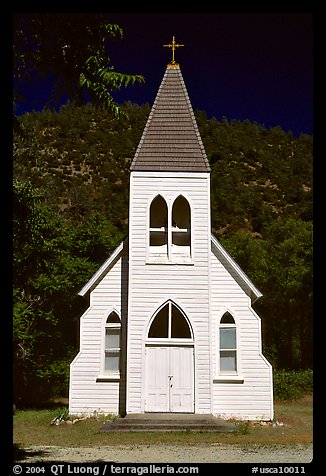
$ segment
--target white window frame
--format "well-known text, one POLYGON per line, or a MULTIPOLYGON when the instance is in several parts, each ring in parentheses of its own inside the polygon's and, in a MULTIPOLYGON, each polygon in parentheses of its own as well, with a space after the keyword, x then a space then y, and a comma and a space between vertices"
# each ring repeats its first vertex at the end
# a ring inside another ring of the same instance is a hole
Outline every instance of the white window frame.
POLYGON ((119 377, 120 379, 121 357, 121 341, 122 337, 121 332, 121 320, 119 314, 113 309, 109 314, 105 322, 104 331, 104 341, 102 357, 103 362, 102 365, 102 373, 104 376, 119 377), (119 330, 119 347, 114 347, 106 348, 106 342, 107 330, 119 330), (108 353, 112 354, 112 356, 117 356, 119 359, 119 370, 114 370, 106 369, 106 358, 108 353), (119 322, 108 322, 112 314, 115 314, 119 320, 119 322))
POLYGON ((185 256, 190 259, 192 251, 192 226, 191 207, 188 199, 184 195, 180 194, 173 201, 170 213, 170 226, 171 224, 170 233, 170 259, 174 260, 178 260, 180 256, 178 252, 178 245, 173 244, 174 239, 174 235, 181 234, 185 234, 189 239, 189 245, 185 245, 185 248, 187 248, 187 255, 189 249, 189 256, 185 256), (176 203, 179 198, 183 199, 187 202, 189 209, 189 224, 188 228, 181 228, 173 223, 173 213, 174 207, 176 203))
POLYGON ((222 316, 219 323, 218 342, 218 351, 219 375, 223 376, 232 375, 230 376, 238 375, 239 368, 239 364, 238 339, 238 334, 236 322, 233 315, 229 311, 225 311, 222 316), (221 348, 221 329, 234 329, 235 333, 235 347, 225 348, 221 348), (221 354, 227 352, 234 352, 235 356, 235 370, 221 370, 221 354), (223 323, 221 322, 226 313, 229 313, 233 320, 233 323, 223 323))
POLYGON ((172 201, 168 202, 166 198, 160 193, 151 198, 148 209, 148 219, 147 258, 146 263, 149 264, 161 263, 170 264, 193 264, 193 234, 192 225, 193 221, 191 201, 183 194, 178 194, 172 201), (190 221, 188 229, 174 227, 172 222, 173 218, 173 207, 176 201, 180 196, 187 201, 189 208, 189 219, 190 221), (166 226, 155 229, 151 227, 151 208, 153 201, 160 195, 164 200, 167 206, 167 221, 166 226), (190 245, 185 247, 190 251, 186 254, 178 253, 177 248, 173 244, 173 233, 185 233, 189 234, 190 245), (167 243, 161 251, 153 246, 150 245, 151 239, 151 232, 165 232, 167 236, 167 243))
POLYGON ((193 329, 184 311, 172 300, 169 300, 160 306, 154 314, 148 325, 146 336, 146 344, 158 345, 162 344, 167 345, 193 345, 194 341, 193 329), (168 306, 168 333, 167 337, 149 337, 149 333, 152 325, 156 318, 158 314, 165 306, 168 306), (190 337, 177 337, 179 338, 172 337, 172 318, 173 306, 179 310, 188 326, 190 334, 190 337))
POLYGON ((240 330, 239 323, 235 317, 235 313, 228 309, 225 309, 222 314, 218 322, 217 327, 217 331, 216 336, 217 340, 216 347, 216 373, 213 379, 213 384, 243 384, 245 380, 242 374, 241 369, 240 340, 240 330), (236 350, 236 371, 221 371, 220 364, 220 351, 236 350), (235 328, 236 345, 235 348, 229 349, 220 349, 220 330, 227 327, 231 328, 235 328), (221 323, 222 318, 227 312, 232 316, 234 323, 221 323))
POLYGON ((149 226, 149 231, 148 246, 150 253, 157 255, 157 256, 168 257, 169 253, 169 212, 168 205, 164 197, 161 194, 157 194, 151 201, 149 208, 149 218, 148 222, 149 226), (165 204, 167 217, 166 216, 167 222, 165 223, 161 223, 161 227, 152 227, 151 221, 152 215, 151 217, 152 206, 155 200, 157 200, 160 196, 162 200, 163 200, 165 204), (166 243, 161 245, 161 249, 159 246, 151 246, 151 240, 152 234, 154 234, 157 233, 166 237, 166 243))

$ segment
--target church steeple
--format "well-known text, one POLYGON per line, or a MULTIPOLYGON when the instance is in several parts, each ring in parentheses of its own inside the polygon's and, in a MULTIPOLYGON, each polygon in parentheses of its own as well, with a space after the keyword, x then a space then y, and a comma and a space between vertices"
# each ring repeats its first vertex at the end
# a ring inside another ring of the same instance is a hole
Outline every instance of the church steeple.
MULTIPOLYGON (((131 165, 131 171, 194 172, 210 172, 209 164, 200 135, 179 65, 175 62, 168 65, 159 89, 138 147, 131 165)), ((178 46, 173 42, 172 46, 178 46)))

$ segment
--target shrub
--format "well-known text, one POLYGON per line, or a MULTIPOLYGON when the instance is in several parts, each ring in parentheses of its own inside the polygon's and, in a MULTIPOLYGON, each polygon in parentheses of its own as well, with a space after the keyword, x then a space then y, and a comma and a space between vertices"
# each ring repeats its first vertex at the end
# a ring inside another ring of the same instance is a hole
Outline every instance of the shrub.
POLYGON ((304 395, 313 391, 313 372, 310 368, 306 370, 283 370, 275 371, 273 380, 274 388, 274 398, 281 400, 295 400, 303 397, 304 395))

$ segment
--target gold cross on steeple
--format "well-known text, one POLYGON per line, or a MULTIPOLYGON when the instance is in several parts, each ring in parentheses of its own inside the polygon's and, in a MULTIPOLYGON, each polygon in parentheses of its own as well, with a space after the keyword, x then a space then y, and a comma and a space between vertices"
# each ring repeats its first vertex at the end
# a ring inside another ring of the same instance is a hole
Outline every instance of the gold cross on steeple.
POLYGON ((182 44, 177 44, 175 41, 175 36, 173 36, 173 38, 172 43, 163 45, 164 47, 168 47, 172 49, 172 60, 170 64, 168 65, 174 66, 178 66, 178 65, 175 61, 174 56, 174 52, 177 47, 185 46, 182 44))

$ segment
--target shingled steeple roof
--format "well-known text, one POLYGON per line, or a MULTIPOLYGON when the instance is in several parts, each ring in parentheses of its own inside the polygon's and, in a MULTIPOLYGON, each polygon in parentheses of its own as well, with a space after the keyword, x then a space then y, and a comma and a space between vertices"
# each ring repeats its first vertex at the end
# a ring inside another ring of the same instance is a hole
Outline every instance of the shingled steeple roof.
POLYGON ((172 171, 191 172, 209 172, 210 168, 188 95, 180 69, 178 64, 169 64, 166 70, 148 119, 142 136, 133 160, 131 164, 131 171, 157 171, 168 172, 172 171))

